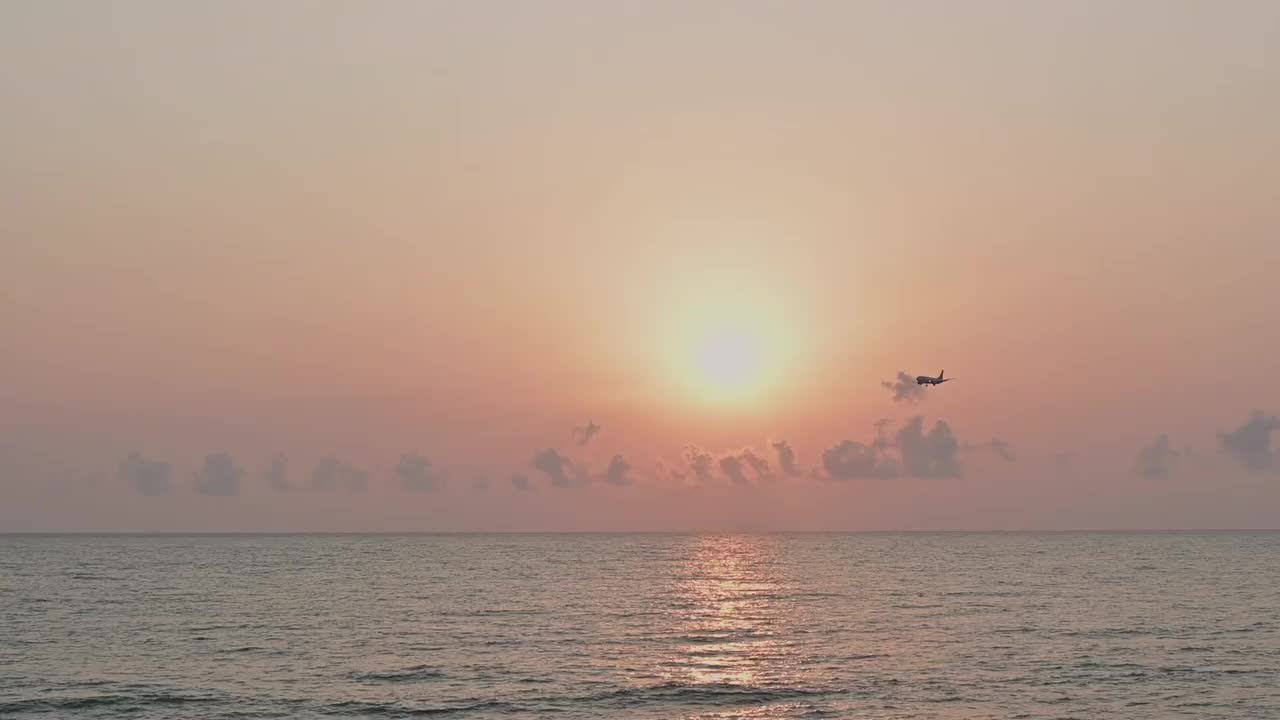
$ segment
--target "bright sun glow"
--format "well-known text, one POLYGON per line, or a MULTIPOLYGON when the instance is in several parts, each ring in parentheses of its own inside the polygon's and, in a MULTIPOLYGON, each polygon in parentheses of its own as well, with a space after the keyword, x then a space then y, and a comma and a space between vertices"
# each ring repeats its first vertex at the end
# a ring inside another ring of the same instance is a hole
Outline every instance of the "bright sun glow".
POLYGON ((638 327, 651 322, 636 339, 644 338, 635 355, 646 362, 646 369, 654 373, 656 401, 696 409, 748 414, 765 412, 791 392, 803 388, 801 373, 808 357, 810 314, 803 303, 804 289, 793 286, 771 243, 740 241, 751 234, 733 227, 711 224, 679 229, 676 233, 690 238, 687 249, 670 257, 654 273, 660 279, 653 292, 636 292, 635 321, 638 327), (734 237, 731 253, 716 243, 701 238, 734 237))
POLYGON ((752 390, 762 383, 764 371, 764 350, 761 346, 761 339, 745 328, 727 326, 709 329, 701 340, 697 341, 693 350, 692 367, 700 386, 719 397, 739 396, 752 390))
POLYGON ((785 367, 784 351, 790 343, 776 309, 756 300, 741 298, 719 301, 701 297, 697 302, 683 306, 672 323, 673 331, 663 343, 669 371, 688 399, 701 403, 716 405, 739 405, 758 402, 782 380, 785 367))

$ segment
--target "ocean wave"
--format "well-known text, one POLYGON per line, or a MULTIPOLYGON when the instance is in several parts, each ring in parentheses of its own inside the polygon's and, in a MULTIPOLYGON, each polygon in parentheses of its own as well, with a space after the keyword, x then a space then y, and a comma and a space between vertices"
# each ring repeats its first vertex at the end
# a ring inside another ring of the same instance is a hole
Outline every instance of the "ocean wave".
POLYGON ((797 687, 767 687, 729 683, 690 683, 669 682, 656 685, 623 689, 579 699, 583 701, 621 708, 630 708, 658 704, 678 704, 724 706, 751 705, 830 695, 832 691, 797 687))
POLYGON ((357 673, 352 676, 355 680, 370 682, 408 682, 441 679, 447 676, 444 672, 436 668, 426 665, 419 665, 406 668, 386 671, 357 673))
POLYGON ((99 580, 108 581, 119 581, 125 579, 117 576, 104 575, 83 571, 73 571, 66 571, 66 576, 75 580, 84 580, 95 581, 99 580))
POLYGON ((90 710, 124 710, 128 708, 143 708, 153 705, 176 705, 223 702, 223 698, 206 695, 187 695, 158 692, 149 693, 97 695, 57 698, 30 698, 4 702, 0 701, 0 718, 7 713, 32 712, 56 712, 90 710))
POLYGON ((444 610, 437 614, 441 617, 459 617, 466 618, 489 617, 510 617, 514 618, 542 616, 550 615, 551 611, 543 609, 518 609, 491 608, 487 609, 444 610))
POLYGON ((521 710, 520 706, 507 702, 492 700, 477 700, 448 706, 415 707, 398 704, 371 703, 350 701, 331 704, 318 708, 321 714, 332 716, 384 717, 414 717, 460 715, 466 715, 483 712, 511 712, 521 710))
POLYGON ((690 633, 675 637, 675 641, 691 644, 722 644, 758 640, 767 640, 775 637, 773 633, 761 631, 731 631, 726 632, 690 633))
POLYGON ((1170 633, 1166 628, 1108 628, 1073 630, 1061 631, 1060 636, 1070 638, 1107 639, 1119 637, 1137 637, 1166 634, 1170 633))

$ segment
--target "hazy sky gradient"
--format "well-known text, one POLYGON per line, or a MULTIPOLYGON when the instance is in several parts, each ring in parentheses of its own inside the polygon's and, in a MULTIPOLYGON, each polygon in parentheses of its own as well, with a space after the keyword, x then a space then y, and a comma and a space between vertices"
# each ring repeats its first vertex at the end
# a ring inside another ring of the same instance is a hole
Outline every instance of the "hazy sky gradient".
POLYGON ((0 17, 0 530, 885 528, 958 527, 1280 527, 1280 459, 1280 434, 1266 420, 1280 412, 1280 297, 1280 4, 1272 2, 336 2, 10 2, 0 17), (846 440, 872 444, 877 419, 891 417, 890 436, 917 414, 954 432, 963 478, 822 479, 823 452, 846 440), (705 318, 729 318, 754 328, 769 368, 749 400, 716 403, 682 364, 705 318), (792 446, 803 474, 735 484, 719 461, 750 446, 778 472, 777 440, 792 446), (945 368, 958 379, 915 403, 896 403, 881 381, 945 368), (122 467, 130 454, 170 466, 166 491, 143 494, 122 467), (569 487, 557 487, 533 460, 549 448, 573 464, 569 487), (693 444, 715 459, 712 482, 695 482, 684 449, 693 444), (584 445, 571 432, 592 418, 604 428, 584 445), (613 456, 625 458, 628 483, 608 482, 613 456), (996 437, 1010 445, 1016 461, 978 447, 996 437), (286 463, 279 491, 268 471, 277 455, 286 463))

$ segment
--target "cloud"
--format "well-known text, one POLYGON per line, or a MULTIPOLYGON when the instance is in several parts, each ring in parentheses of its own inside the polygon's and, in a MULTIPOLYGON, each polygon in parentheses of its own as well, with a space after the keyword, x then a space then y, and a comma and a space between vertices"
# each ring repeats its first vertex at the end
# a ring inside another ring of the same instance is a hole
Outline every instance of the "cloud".
POLYGON ((906 474, 920 478, 961 477, 962 470, 958 460, 959 444, 950 427, 945 421, 939 420, 928 433, 924 432, 924 420, 922 416, 914 416, 896 433, 896 440, 906 474))
POLYGON ((1178 452, 1171 447, 1169 438, 1167 434, 1161 434, 1157 439, 1139 450, 1135 465, 1135 471, 1142 477, 1149 479, 1164 479, 1170 474, 1173 465, 1179 456, 1178 452))
POLYGON ((1277 467, 1276 456, 1271 447, 1272 433, 1280 429, 1280 418, 1273 416, 1265 416, 1262 412, 1256 411, 1251 414, 1250 419, 1239 427, 1227 433, 1218 433, 1220 451, 1234 457, 1246 469, 1251 472, 1263 472, 1272 470, 1277 467))
POLYGON ((822 455, 822 468, 828 478, 840 480, 859 479, 885 479, 907 476, 921 478, 961 477, 963 473, 959 460, 960 444, 948 424, 940 420, 926 433, 923 416, 914 416, 890 438, 886 432, 891 421, 881 420, 876 423, 876 438, 869 443, 847 440, 825 450, 822 455))
POLYGON ((752 470, 756 474, 756 479, 761 481, 773 479, 773 474, 767 459, 748 448, 742 451, 739 456, 752 470))
POLYGON ((345 490, 352 494, 362 492, 368 488, 368 474, 339 459, 331 457, 325 457, 318 461, 317 466, 308 480, 306 485, 307 489, 315 491, 345 490))
POLYGON ((431 492, 444 480, 443 475, 436 469, 428 458, 417 454, 402 454, 394 472, 404 489, 411 492, 431 492))
POLYGON ((584 479, 567 456, 561 454, 553 448, 547 448, 534 457, 531 464, 533 468, 547 475, 552 484, 559 487, 568 487, 584 479))
POLYGON ((220 452, 206 456, 203 468, 195 474, 194 488, 198 494, 212 496, 231 496, 237 494, 243 473, 230 455, 224 452, 220 452))
POLYGON ((898 477, 897 464, 880 449, 860 442, 846 440, 822 452, 822 467, 828 477, 838 480, 845 480, 867 478, 886 479, 898 477))
POLYGON ((584 446, 589 443, 592 438, 601 431, 602 426, 591 421, 585 426, 573 428, 572 437, 578 441, 578 444, 584 446))
POLYGON ((776 453, 778 462, 781 469, 784 474, 791 477, 799 477, 802 473, 801 469, 797 460, 796 453, 787 441, 786 440, 773 442, 772 446, 776 453))
POLYGON ((872 443, 872 447, 882 450, 893 447, 893 442, 888 436, 887 431, 888 427, 892 425, 892 420, 886 418, 882 418, 873 423, 876 430, 876 435, 875 439, 872 443))
MULTIPOLYGON (((716 473, 717 467, 724 478, 735 485, 747 485, 755 481, 773 480, 774 478, 768 459, 750 448, 729 452, 718 458, 707 451, 695 445, 687 445, 682 452, 681 459, 687 468, 671 468, 668 473, 672 480, 683 481, 691 474, 701 483, 711 483, 717 480, 716 473)), ((780 444, 789 448, 785 442, 775 444, 775 448, 780 444)), ((794 467, 794 452, 790 456, 794 467)), ((664 468, 660 463, 659 472, 663 472, 664 468)))
POLYGON ((892 392, 894 403, 913 403, 925 397, 924 386, 917 384, 915 378, 902 371, 898 371, 895 381, 882 381, 881 385, 892 392))
POLYGON ((719 459, 719 466, 722 472, 735 484, 747 484, 749 481, 745 474, 745 465, 738 455, 729 455, 719 459))
POLYGON ((511 476, 510 481, 513 488, 519 491, 527 491, 532 490, 529 477, 527 475, 520 473, 516 473, 511 476))
POLYGON ((722 458, 719 462, 722 471, 736 484, 748 484, 752 478, 748 477, 746 470, 751 471, 756 481, 773 480, 773 474, 767 459, 758 454, 749 447, 722 458))
POLYGON ((657 460, 655 464, 655 474, 659 477, 665 476, 676 482, 682 482, 688 477, 688 472, 682 468, 676 467, 669 467, 666 463, 661 460, 657 460))
POLYGON ((713 478, 715 459, 711 454, 695 446, 690 445, 684 449, 683 457, 689 468, 696 478, 704 483, 711 482, 713 478))
POLYGON ((714 478, 714 468, 718 467, 723 475, 734 485, 749 485, 753 480, 760 481, 774 479, 768 460, 749 448, 731 452, 717 459, 699 448, 690 445, 685 451, 685 458, 696 477, 703 482, 711 482, 714 478))
POLYGON ((610 462, 604 477, 607 482, 614 485, 626 485, 630 484, 631 480, 629 473, 631 466, 622 455, 614 455, 610 462))
POLYGON ((287 460, 282 456, 278 456, 272 459, 271 464, 263 475, 269 487, 279 492, 286 492, 291 490, 292 486, 287 477, 287 460))
POLYGON ((118 478, 132 485, 139 494, 147 496, 156 496, 169 494, 172 484, 172 467, 167 463, 148 460, 137 452, 131 452, 127 458, 120 463, 117 474, 118 478))

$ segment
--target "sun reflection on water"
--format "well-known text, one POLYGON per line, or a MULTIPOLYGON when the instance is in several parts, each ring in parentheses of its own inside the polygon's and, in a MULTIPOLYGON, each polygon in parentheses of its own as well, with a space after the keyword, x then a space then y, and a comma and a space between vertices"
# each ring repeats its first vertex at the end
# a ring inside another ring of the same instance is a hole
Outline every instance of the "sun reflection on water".
POLYGON ((677 575, 674 601, 673 656, 658 670, 668 682, 684 684, 718 684, 757 687, 791 682, 797 671, 797 653, 787 627, 792 620, 785 610, 788 585, 780 573, 769 546, 760 538, 740 536, 703 536, 691 541, 690 554, 677 575))

